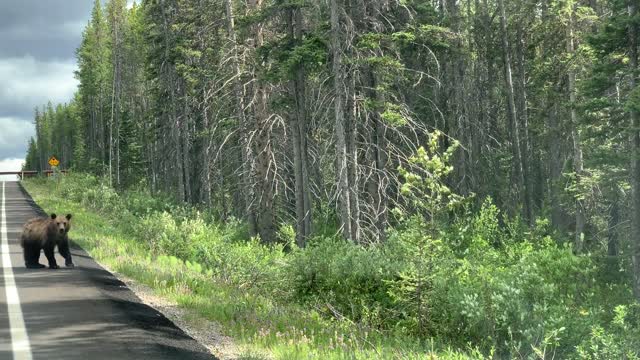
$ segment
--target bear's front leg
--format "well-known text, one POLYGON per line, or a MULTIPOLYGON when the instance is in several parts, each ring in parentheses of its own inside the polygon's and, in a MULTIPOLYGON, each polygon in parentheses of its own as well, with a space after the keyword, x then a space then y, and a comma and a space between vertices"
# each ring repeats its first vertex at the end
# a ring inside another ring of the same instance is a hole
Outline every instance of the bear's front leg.
POLYGON ((62 241, 61 242, 58 246, 59 253, 65 258, 65 266, 68 267, 74 267, 74 266, 69 248, 69 244, 68 239, 66 239, 62 241))
POLYGON ((54 252, 54 246, 50 245, 47 245, 44 250, 45 256, 47 257, 49 264, 49 268, 52 269, 58 269, 59 267, 55 259, 54 252))

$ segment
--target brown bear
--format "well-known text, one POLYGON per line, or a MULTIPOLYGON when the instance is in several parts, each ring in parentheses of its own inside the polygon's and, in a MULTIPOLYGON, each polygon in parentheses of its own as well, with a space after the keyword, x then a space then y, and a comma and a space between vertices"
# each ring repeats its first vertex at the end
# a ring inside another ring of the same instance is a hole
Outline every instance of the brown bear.
POLYGON ((54 250, 57 245, 60 254, 65 258, 65 265, 68 267, 74 267, 71 255, 69 249, 69 244, 68 233, 71 227, 70 222, 72 215, 68 213, 65 217, 52 214, 50 218, 36 218, 28 221, 24 226, 21 238, 21 245, 23 249, 24 258, 26 267, 32 269, 43 268, 46 266, 39 263, 39 259, 42 248, 48 261, 50 269, 58 269, 54 254, 54 250))

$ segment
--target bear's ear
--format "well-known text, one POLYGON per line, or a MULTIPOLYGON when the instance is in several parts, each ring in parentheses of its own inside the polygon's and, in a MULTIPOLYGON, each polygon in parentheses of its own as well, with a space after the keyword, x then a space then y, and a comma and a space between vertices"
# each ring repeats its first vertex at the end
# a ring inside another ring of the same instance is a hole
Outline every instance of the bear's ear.
POLYGON ((51 214, 51 219, 54 219, 58 216, 54 213, 51 214))
POLYGON ((72 216, 72 214, 67 214, 66 217, 67 220, 71 220, 72 216))

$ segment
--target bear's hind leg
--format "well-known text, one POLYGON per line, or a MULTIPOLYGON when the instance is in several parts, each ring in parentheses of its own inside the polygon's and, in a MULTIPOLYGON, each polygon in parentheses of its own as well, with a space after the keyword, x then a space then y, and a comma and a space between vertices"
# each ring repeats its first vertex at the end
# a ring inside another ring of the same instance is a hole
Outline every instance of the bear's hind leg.
POLYGON ((23 251, 25 263, 26 268, 33 269, 38 269, 45 268, 45 265, 39 264, 40 251, 41 249, 37 246, 32 245, 34 244, 29 244, 23 243, 23 251))

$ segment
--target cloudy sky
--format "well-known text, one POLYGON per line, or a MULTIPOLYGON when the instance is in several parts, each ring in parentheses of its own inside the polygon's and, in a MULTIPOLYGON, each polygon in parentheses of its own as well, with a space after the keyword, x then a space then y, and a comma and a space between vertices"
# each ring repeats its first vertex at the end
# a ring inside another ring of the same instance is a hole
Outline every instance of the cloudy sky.
POLYGON ((27 140, 34 135, 33 118, 34 108, 50 101, 56 103, 69 101, 78 86, 73 74, 76 67, 75 56, 75 49, 80 44, 82 31, 90 17, 93 0, 0 0, 0 170, 18 170, 25 156, 27 140))

